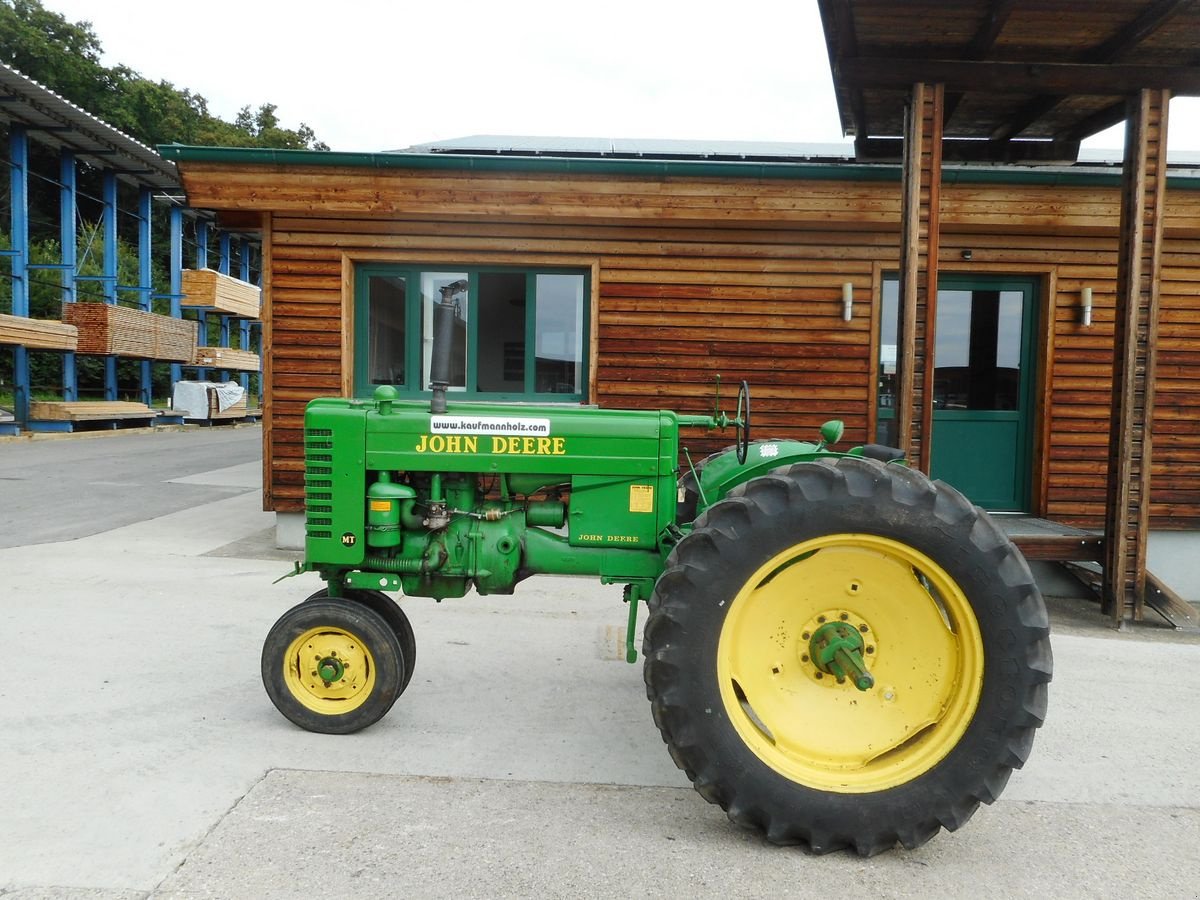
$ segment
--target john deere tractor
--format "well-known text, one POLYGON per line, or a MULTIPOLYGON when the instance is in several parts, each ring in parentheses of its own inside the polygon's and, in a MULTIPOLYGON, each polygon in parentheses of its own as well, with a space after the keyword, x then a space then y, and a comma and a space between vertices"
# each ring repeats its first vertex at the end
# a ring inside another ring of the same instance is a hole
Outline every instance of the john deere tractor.
POLYGON ((1045 712, 1051 661, 1046 610, 1026 562, 1003 532, 957 491, 906 466, 897 450, 871 445, 836 451, 842 424, 830 421, 815 442, 751 439, 750 389, 743 382, 733 414, 683 415, 674 412, 446 401, 447 367, 435 348, 432 401, 401 400, 392 386, 378 387, 372 400, 322 398, 309 404, 305 421, 306 556, 296 569, 319 573, 326 587, 280 617, 265 642, 261 673, 270 698, 287 719, 310 731, 350 734, 379 721, 405 689, 413 674, 416 641, 405 613, 385 592, 441 599, 512 592, 519 581, 540 574, 588 576, 625 587, 632 663, 635 616, 645 602, 644 677, 653 717, 673 758, 703 796, 777 844, 802 844, 819 853, 846 847, 868 856, 897 844, 916 848, 944 827, 953 830, 1001 792, 1013 768, 1022 766, 1045 712), (694 465, 680 443, 681 427, 734 430, 735 445, 694 465))

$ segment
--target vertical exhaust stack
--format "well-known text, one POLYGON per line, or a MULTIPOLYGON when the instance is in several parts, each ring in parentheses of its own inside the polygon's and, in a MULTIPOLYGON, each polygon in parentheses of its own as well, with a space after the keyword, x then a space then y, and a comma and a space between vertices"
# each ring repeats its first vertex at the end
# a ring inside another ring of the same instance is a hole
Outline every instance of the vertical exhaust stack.
POLYGON ((446 392, 451 376, 451 364, 455 322, 457 306, 452 298, 457 294, 465 293, 467 286, 465 281, 459 280, 438 288, 442 299, 433 305, 433 339, 431 353, 430 386, 432 391, 430 411, 433 415, 446 413, 446 392))

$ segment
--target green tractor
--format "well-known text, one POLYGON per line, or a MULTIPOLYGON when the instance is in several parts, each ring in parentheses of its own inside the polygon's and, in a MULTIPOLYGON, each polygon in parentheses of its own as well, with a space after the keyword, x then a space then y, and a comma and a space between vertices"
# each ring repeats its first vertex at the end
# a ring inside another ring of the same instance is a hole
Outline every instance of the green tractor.
POLYGON ((917 847, 944 827, 953 830, 1001 792, 1013 768, 1023 765, 1045 712, 1052 665, 1046 610, 1026 562, 1002 530, 958 492, 905 466, 898 450, 872 445, 836 452, 842 423, 826 423, 819 441, 751 440, 750 390, 743 382, 734 414, 682 415, 675 412, 446 402, 446 368, 434 350, 433 402, 399 399, 394 387, 379 387, 373 399, 318 399, 309 404, 305 420, 306 551, 297 571, 316 571, 326 587, 280 617, 265 641, 261 671, 268 695, 284 716, 309 731, 350 734, 379 721, 405 689, 413 674, 416 641, 406 615, 385 592, 436 598, 512 593, 517 582, 536 574, 584 575, 622 586, 629 610, 627 657, 634 662, 635 617, 643 600, 648 607, 643 640, 644 677, 654 719, 673 758, 704 798, 721 806, 735 823, 762 830, 769 841, 823 852, 848 847, 868 856, 894 846, 917 847), (680 427, 735 428, 736 445, 693 466, 680 444, 680 427))

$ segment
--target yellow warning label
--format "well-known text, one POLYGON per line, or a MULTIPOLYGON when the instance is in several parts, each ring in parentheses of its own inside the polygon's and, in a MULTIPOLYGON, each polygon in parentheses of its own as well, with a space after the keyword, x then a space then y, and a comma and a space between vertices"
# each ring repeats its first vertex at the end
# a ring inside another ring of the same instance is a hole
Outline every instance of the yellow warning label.
POLYGON ((389 512, 392 508, 392 501, 388 500, 380 500, 374 499, 370 501, 370 511, 375 512, 389 512))
POLYGON ((630 495, 629 512, 637 512, 652 513, 654 509, 654 487, 650 485, 635 485, 630 485, 630 495))

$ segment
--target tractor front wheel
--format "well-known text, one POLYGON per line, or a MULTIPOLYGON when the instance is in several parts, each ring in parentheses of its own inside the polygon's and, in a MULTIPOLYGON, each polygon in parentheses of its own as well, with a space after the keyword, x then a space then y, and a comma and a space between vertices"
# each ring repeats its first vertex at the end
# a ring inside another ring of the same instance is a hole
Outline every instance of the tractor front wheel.
MULTIPOLYGON (((347 599, 367 606, 380 615, 391 627, 400 644, 405 665, 405 673, 401 687, 401 692, 407 688, 415 669, 416 653, 415 633, 407 616, 399 605, 386 594, 378 590, 356 589, 346 589, 343 594, 347 599)), ((308 596, 305 601, 326 600, 330 597, 326 586, 308 596)))
POLYGON ((347 600, 315 599, 301 603, 284 614, 271 629, 264 644, 261 667, 264 686, 275 707, 293 723, 309 731, 331 734, 349 734, 371 725, 387 713, 403 689, 406 666, 400 642, 389 623, 369 606, 347 600))
POLYGON ((673 757, 705 798, 723 807, 734 822, 762 830, 774 844, 804 843, 817 853, 848 847, 868 856, 897 844, 916 848, 944 827, 953 830, 998 796, 1013 769, 1023 764, 1045 711, 1051 662, 1046 611, 1026 563, 1005 535, 961 494, 912 470, 859 458, 841 458, 797 465, 744 484, 703 514, 673 552, 651 598, 645 633, 645 677, 653 714, 673 757))

